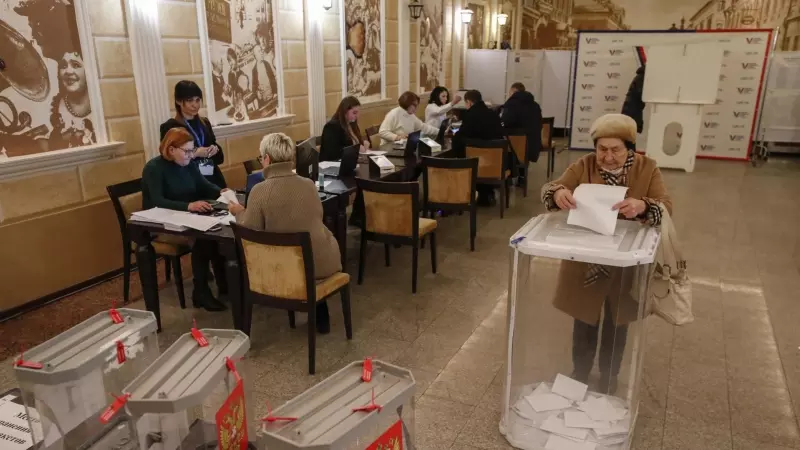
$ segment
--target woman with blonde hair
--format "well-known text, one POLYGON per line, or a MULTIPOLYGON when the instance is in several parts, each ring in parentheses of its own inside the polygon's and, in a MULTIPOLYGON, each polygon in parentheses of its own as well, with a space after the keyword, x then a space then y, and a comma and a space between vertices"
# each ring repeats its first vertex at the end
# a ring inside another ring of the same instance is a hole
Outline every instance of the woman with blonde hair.
MULTIPOLYGON (((246 210, 237 212, 236 217, 237 223, 254 230, 281 233, 310 232, 314 261, 314 274, 319 279, 324 279, 342 270, 341 259, 338 243, 333 235, 323 223, 323 209, 314 182, 293 173, 296 154, 295 143, 284 133, 274 133, 265 136, 261 141, 259 158, 262 162, 265 180, 254 187, 250 193, 246 210)), ((324 334, 330 331, 328 307, 324 301, 317 304, 317 332, 324 334)))
MULTIPOLYGON (((160 154, 145 164, 142 175, 142 200, 143 208, 148 209, 156 207, 198 213, 208 213, 214 208, 208 202, 217 198, 223 190, 206 179, 193 159, 196 151, 195 140, 184 127, 167 130, 159 148, 160 154)), ((191 257, 194 281, 192 300, 195 307, 202 307, 210 311, 221 311, 226 309, 225 305, 214 297, 209 287, 209 263, 213 266, 220 295, 227 295, 227 285, 223 260, 214 241, 199 240, 194 242, 191 257)), ((240 210, 240 206, 234 204, 230 207, 232 214, 240 210)))

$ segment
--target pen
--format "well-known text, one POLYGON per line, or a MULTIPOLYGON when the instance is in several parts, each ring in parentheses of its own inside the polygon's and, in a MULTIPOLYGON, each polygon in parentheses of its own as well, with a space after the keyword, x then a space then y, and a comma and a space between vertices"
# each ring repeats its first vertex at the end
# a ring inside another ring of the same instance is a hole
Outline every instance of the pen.
POLYGON ((515 238, 511 240, 511 244, 514 245, 518 244, 520 242, 525 239, 525 237, 524 235, 515 238))

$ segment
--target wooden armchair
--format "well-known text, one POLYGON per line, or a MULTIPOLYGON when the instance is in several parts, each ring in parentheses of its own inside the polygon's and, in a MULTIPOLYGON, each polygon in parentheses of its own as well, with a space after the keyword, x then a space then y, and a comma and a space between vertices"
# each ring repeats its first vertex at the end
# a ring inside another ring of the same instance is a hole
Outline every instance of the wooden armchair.
POLYGON ((554 171, 555 161, 555 147, 553 143, 554 117, 547 117, 542 119, 542 130, 541 134, 542 140, 542 151, 548 151, 547 179, 549 180, 554 171))
POLYGON ((500 217, 504 218, 504 210, 509 207, 510 187, 510 179, 512 172, 509 166, 510 154, 509 141, 504 139, 496 140, 481 140, 465 139, 466 153, 466 158, 476 158, 479 160, 478 171, 478 178, 477 183, 494 186, 500 189, 500 217))
POLYGON ((516 130, 508 130, 507 137, 512 150, 520 164, 519 174, 522 180, 523 196, 527 198, 528 190, 528 179, 527 175, 530 162, 528 157, 527 146, 528 138, 525 130, 518 129, 516 130))
POLYGON ((478 176, 478 166, 479 162, 477 158, 466 159, 446 158, 422 157, 422 163, 424 194, 422 212, 432 218, 437 210, 455 212, 470 211, 470 250, 474 251, 476 234, 477 216, 476 188, 478 176))

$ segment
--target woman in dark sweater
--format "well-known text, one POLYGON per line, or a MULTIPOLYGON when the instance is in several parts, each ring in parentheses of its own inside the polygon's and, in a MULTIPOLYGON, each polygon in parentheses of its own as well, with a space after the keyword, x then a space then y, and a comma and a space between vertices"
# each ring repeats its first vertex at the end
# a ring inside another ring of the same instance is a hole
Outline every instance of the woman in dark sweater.
POLYGON ((358 99, 352 96, 348 96, 341 101, 331 120, 326 123, 323 129, 321 140, 320 161, 337 161, 341 159, 343 148, 361 143, 361 153, 370 147, 369 141, 362 134, 357 122, 359 113, 360 103, 358 99))
POLYGON ((221 188, 226 188, 227 184, 219 168, 224 161, 224 155, 222 149, 218 144, 209 120, 200 116, 199 111, 202 106, 202 90, 194 81, 182 80, 175 85, 174 94, 174 99, 176 111, 176 116, 161 124, 160 129, 160 136, 162 140, 170 129, 177 128, 182 128, 188 131, 193 138, 196 148, 194 157, 198 162, 201 172, 209 181, 221 188))
MULTIPOLYGON (((159 147, 160 155, 150 160, 144 167, 142 175, 142 204, 145 209, 156 207, 181 211, 188 211, 197 213, 210 212, 214 208, 207 202, 217 198, 223 190, 210 182, 201 174, 198 165, 193 159, 196 149, 193 137, 183 127, 168 130, 159 147)), ((218 250, 216 241, 198 240, 193 243, 191 260, 194 280, 193 303, 195 307, 203 307, 210 311, 221 311, 227 308, 214 297, 209 287, 209 264, 213 264, 220 295, 228 293, 224 267, 225 263, 218 250)), ((230 205, 231 212, 236 213, 242 210, 241 205, 230 205)))

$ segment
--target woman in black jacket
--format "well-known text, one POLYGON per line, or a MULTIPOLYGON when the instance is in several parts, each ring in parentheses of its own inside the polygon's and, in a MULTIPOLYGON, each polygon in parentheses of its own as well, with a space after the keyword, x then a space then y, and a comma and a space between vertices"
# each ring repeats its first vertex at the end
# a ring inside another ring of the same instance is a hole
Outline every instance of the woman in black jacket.
POLYGON ((320 154, 320 161, 337 161, 341 159, 343 148, 361 143, 361 153, 370 147, 370 143, 362 134, 357 122, 359 113, 360 101, 351 95, 342 100, 332 118, 325 125, 322 132, 320 154))
POLYGON ((178 128, 184 128, 193 136, 196 148, 194 158, 198 160, 201 173, 211 182, 221 188, 226 188, 227 185, 219 167, 224 161, 224 155, 222 149, 218 144, 209 120, 200 116, 199 111, 202 106, 202 90, 194 81, 182 80, 175 85, 174 96, 176 116, 161 124, 160 129, 160 134, 162 141, 169 129, 178 128))

